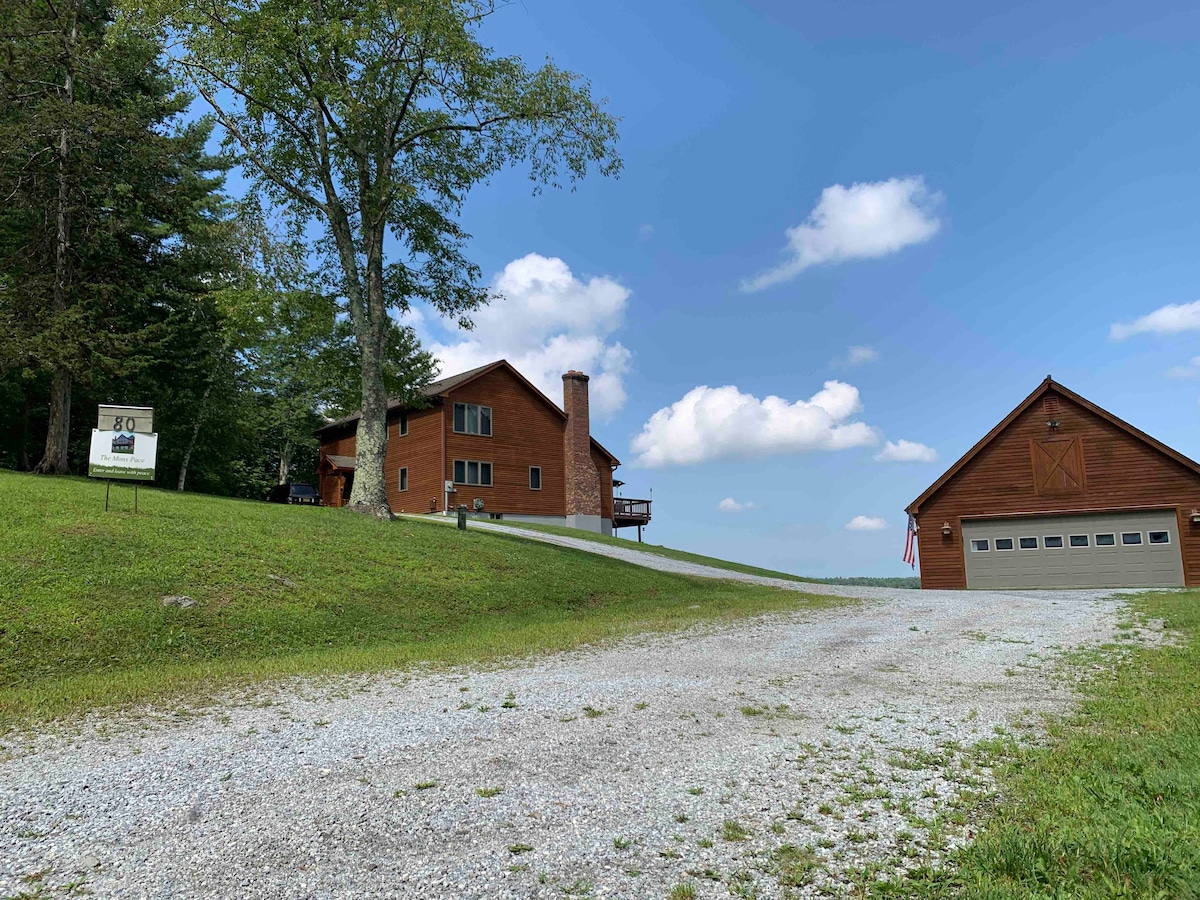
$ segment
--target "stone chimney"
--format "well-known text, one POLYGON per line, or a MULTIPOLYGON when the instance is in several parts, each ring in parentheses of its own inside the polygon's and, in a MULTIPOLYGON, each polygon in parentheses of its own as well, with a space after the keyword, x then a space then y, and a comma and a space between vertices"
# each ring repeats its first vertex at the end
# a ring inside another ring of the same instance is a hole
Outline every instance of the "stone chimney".
POLYGON ((565 431, 564 452, 566 491, 567 526, 601 531, 601 505, 599 473, 591 455, 589 408, 588 376, 578 371, 572 370, 563 375, 564 393, 563 408, 568 417, 565 431))

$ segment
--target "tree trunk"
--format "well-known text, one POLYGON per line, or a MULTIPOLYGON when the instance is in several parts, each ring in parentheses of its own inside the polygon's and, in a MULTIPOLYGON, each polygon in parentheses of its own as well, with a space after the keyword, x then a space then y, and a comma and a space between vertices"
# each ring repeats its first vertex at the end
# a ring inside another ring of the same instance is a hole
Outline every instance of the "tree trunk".
POLYGON ((386 493, 385 465, 387 442, 386 418, 387 412, 387 399, 383 373, 388 319, 383 293, 383 231, 379 228, 365 229, 366 261, 366 288, 361 321, 354 323, 361 361, 362 407, 357 429, 355 473, 349 505, 388 518, 392 516, 386 493))
POLYGON ((190 438, 182 459, 177 484, 177 491, 184 491, 191 456, 197 441, 216 372, 215 366, 203 393, 190 438))
POLYGON ((72 378, 70 371, 64 367, 60 366, 53 371, 50 399, 48 430, 44 455, 33 471, 42 474, 67 474, 69 461, 68 456, 72 378))
MULTIPOLYGON (((35 471, 42 474, 66 474, 68 470, 72 379, 71 370, 61 361, 55 364, 52 375, 48 428, 45 452, 35 471)), ((56 214, 55 269, 52 297, 52 310, 56 316, 61 316, 67 309, 69 284, 70 242, 70 198, 68 169, 69 147, 67 127, 63 125, 58 150, 58 190, 56 214)), ((66 51, 66 71, 63 87, 64 102, 69 106, 73 103, 74 86, 73 65, 73 54, 78 35, 78 24, 76 11, 73 6, 66 51)))
POLYGON ((379 227, 368 231, 364 243, 367 249, 367 283, 364 289, 353 232, 349 220, 331 183, 327 179, 326 191, 329 220, 343 273, 351 320, 360 354, 362 397, 360 418, 357 429, 354 476, 349 507, 385 518, 393 518, 387 499, 384 469, 387 441, 386 423, 387 401, 383 375, 383 367, 387 320, 383 299, 382 267, 383 253, 383 231, 379 227))
POLYGON ((278 475, 278 484, 282 485, 287 484, 290 478, 290 472, 292 457, 292 446, 290 441, 285 440, 280 455, 278 475))

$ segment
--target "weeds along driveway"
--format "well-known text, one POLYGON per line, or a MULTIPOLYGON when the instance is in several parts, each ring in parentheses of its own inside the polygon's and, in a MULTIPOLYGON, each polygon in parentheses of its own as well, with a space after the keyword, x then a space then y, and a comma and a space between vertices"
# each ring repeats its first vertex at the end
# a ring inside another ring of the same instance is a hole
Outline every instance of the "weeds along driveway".
POLYGON ((1071 702, 1070 680, 1053 666, 1059 651, 1111 638, 1120 601, 1088 592, 946 593, 875 589, 863 605, 645 639, 488 671, 308 680, 206 711, 91 724, 76 736, 47 735, 27 745, 6 738, 8 757, 0 766, 0 897, 77 884, 100 897, 396 897, 413 898, 648 897, 808 896, 829 885, 846 885, 872 866, 900 867, 935 858, 969 833, 953 823, 956 797, 987 787, 988 770, 975 744, 1036 727, 1042 714, 1060 712, 1071 702))

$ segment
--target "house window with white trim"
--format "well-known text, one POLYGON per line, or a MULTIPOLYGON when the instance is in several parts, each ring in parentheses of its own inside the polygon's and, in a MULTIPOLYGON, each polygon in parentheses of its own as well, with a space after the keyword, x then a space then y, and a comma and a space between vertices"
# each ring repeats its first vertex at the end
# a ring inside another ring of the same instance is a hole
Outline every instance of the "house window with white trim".
POLYGON ((398 426, 398 435, 402 437, 407 436, 409 429, 408 414, 408 410, 401 410, 399 415, 398 426))
POLYGON ((405 493, 408 489, 408 467, 402 467, 399 469, 398 484, 398 490, 405 493))
POLYGON ((492 408, 475 404, 455 403, 453 415, 453 428, 455 433, 485 436, 492 436, 492 408))
POLYGON ((492 486, 492 464, 487 462, 468 460, 455 460, 453 465, 454 483, 482 486, 492 486))
POLYGON ((529 469, 529 485, 531 490, 541 490, 542 484, 542 471, 540 466, 531 466, 529 469))

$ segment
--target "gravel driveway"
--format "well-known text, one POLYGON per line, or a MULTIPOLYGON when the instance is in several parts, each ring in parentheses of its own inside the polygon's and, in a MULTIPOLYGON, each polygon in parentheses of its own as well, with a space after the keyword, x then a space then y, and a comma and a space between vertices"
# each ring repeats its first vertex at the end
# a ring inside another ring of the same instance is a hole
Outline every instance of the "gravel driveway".
POLYGON ((873 589, 861 605, 647 638, 489 670, 298 681, 202 711, 93 722, 76 735, 51 734, 0 749, 0 897, 76 885, 100 897, 459 898, 666 897, 673 887, 689 884, 699 897, 803 897, 852 880, 874 865, 890 870, 931 859, 966 837, 966 827, 936 823, 963 792, 987 788, 988 772, 976 743, 1036 726, 1041 713, 1062 711, 1070 701, 1069 679, 1051 672, 1057 651, 1110 638, 1122 607, 1099 592, 947 593, 873 589))

